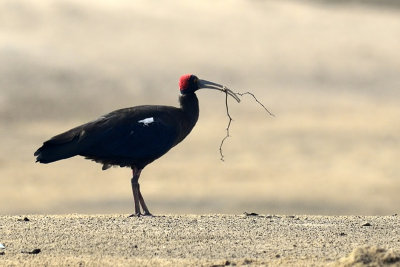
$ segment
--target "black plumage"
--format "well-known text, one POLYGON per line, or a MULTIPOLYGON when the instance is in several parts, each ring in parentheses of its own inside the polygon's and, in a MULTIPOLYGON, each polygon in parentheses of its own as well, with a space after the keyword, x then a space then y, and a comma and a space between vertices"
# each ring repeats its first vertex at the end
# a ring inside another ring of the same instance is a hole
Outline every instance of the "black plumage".
POLYGON ((167 152, 174 146, 184 139, 190 132, 197 121, 199 113, 196 94, 180 96, 181 102, 193 102, 190 110, 179 108, 164 106, 140 106, 118 110, 114 111, 95 120, 72 129, 64 133, 58 135, 45 142, 35 153, 38 162, 44 163, 48 163, 78 155, 83 156, 87 158, 103 164, 103 169, 106 169, 113 165, 117 165, 121 167, 136 167, 141 170, 147 165, 167 152), (152 122, 145 122, 146 119, 152 122))
POLYGON ((79 155, 103 164, 103 171, 113 165, 124 167, 129 167, 133 170, 132 187, 135 203, 135 215, 140 215, 140 209, 139 202, 142 207, 145 215, 150 215, 140 191, 138 180, 142 169, 147 165, 163 155, 180 142, 189 134, 197 122, 199 114, 198 100, 195 91, 202 88, 207 88, 225 91, 237 99, 235 95, 221 85, 199 79, 193 75, 183 75, 179 81, 181 94, 179 98, 180 108, 174 107, 153 105, 146 105, 116 110, 97 119, 55 136, 46 142, 34 153, 37 162, 48 163, 79 155))

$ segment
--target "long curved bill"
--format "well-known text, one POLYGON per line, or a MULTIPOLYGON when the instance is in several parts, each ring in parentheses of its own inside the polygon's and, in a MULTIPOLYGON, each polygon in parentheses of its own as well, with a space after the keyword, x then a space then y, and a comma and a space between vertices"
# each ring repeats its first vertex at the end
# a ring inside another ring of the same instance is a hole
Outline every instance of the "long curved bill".
POLYGON ((198 79, 199 89, 212 89, 221 91, 229 95, 235 99, 238 103, 240 102, 240 98, 232 91, 228 88, 222 85, 212 82, 206 80, 198 79))

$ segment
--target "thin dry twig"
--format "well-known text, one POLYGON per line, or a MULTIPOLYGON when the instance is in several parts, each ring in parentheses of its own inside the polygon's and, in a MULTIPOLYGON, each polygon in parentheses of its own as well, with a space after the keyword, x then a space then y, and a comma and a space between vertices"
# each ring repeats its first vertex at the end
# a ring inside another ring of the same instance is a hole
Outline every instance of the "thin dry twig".
POLYGON ((267 113, 272 116, 275 117, 275 115, 268 110, 255 96, 253 93, 249 92, 242 93, 236 92, 235 92, 237 95, 242 96, 247 94, 252 96, 257 103, 262 106, 267 113))
MULTIPOLYGON (((238 95, 242 97, 242 96, 247 94, 252 96, 255 101, 260 105, 261 105, 266 112, 271 116, 275 117, 275 115, 268 110, 256 97, 253 93, 249 92, 242 93, 238 92, 234 92, 228 89, 229 88, 224 88, 225 96, 225 102, 227 115, 229 120, 227 126, 226 130, 226 134, 224 138, 221 141, 219 149, 221 158, 219 159, 224 162, 223 145, 224 143, 227 138, 230 137, 230 131, 229 131, 231 124, 233 120, 229 112, 228 101, 228 92, 237 96, 238 95)), ((234 98, 239 102, 238 98, 234 98)))
POLYGON ((221 158, 219 159, 222 161, 224 161, 224 157, 222 147, 225 141, 230 135, 229 131, 231 123, 233 120, 229 112, 228 101, 228 93, 229 92, 225 91, 226 99, 225 97, 225 102, 227 115, 229 119, 228 124, 226 129, 226 133, 225 137, 221 141, 219 149, 221 158))

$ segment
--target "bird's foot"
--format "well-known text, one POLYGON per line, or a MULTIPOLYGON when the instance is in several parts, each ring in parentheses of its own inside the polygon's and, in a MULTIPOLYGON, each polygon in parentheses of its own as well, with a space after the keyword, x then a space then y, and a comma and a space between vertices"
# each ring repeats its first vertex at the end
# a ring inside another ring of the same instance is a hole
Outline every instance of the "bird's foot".
POLYGON ((153 217, 153 215, 149 212, 144 212, 143 214, 141 213, 135 213, 128 216, 128 218, 135 217, 146 216, 153 217))
POLYGON ((149 212, 145 212, 141 215, 146 216, 154 217, 153 216, 150 212, 149 212))
POLYGON ((129 214, 128 218, 135 217, 139 217, 143 214, 139 213, 135 213, 130 215, 129 214))

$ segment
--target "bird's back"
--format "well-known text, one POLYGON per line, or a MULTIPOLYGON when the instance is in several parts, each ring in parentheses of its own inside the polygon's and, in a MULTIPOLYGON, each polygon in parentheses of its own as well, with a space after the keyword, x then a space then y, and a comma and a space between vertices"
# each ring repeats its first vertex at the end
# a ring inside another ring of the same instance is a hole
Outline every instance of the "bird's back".
POLYGON ((137 107, 122 109, 114 111, 95 120, 72 129, 56 136, 45 142, 35 153, 38 162, 47 163, 79 155, 103 164, 103 170, 112 165, 125 166, 135 166, 141 169, 148 164, 161 156, 174 146, 181 141, 179 137, 184 119, 184 115, 181 109, 167 106, 137 106, 137 107))

